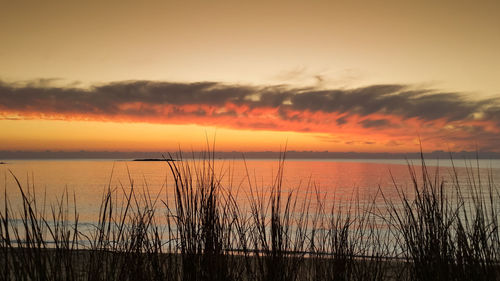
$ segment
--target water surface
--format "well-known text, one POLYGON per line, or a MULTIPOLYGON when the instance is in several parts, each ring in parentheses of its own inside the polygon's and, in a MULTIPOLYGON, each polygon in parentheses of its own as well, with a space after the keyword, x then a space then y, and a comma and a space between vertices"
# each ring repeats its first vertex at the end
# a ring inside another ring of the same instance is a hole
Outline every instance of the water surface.
MULTIPOLYGON (((24 188, 30 187, 38 198, 45 198, 46 202, 55 202, 66 191, 75 196, 78 210, 82 219, 91 220, 97 216, 103 193, 108 187, 124 193, 132 186, 138 191, 145 190, 167 202, 172 196, 174 182, 168 164, 164 162, 140 162, 117 160, 90 160, 73 159, 71 160, 10 160, 4 165, 0 165, 1 181, 12 206, 20 206, 20 192, 11 173, 16 176, 24 188)), ((397 199, 395 185, 408 190, 412 185, 408 164, 413 165, 419 175, 421 160, 393 159, 389 160, 373 159, 350 160, 342 159, 318 159, 295 160, 285 160, 282 186, 284 192, 294 192, 300 196, 310 193, 320 194, 329 200, 349 201, 355 198, 367 201, 375 199, 381 202, 380 193, 389 198, 397 199)), ((239 201, 244 205, 251 191, 259 190, 263 195, 267 194, 275 181, 279 165, 277 160, 260 159, 240 160, 225 160, 219 159, 214 161, 216 173, 220 176, 222 186, 237 195, 239 201)), ((471 161, 457 160, 453 163, 448 160, 427 160, 426 164, 431 172, 439 172, 438 179, 448 182, 450 187, 453 180, 454 166, 461 182, 467 184, 471 171, 482 175, 484 184, 488 179, 488 174, 496 182, 500 182, 500 160, 477 160, 471 161), (468 174, 465 167, 471 167, 468 174)), ((201 167, 202 163, 196 160, 191 164, 201 167)), ((3 201, 4 191, 0 197, 3 201)))

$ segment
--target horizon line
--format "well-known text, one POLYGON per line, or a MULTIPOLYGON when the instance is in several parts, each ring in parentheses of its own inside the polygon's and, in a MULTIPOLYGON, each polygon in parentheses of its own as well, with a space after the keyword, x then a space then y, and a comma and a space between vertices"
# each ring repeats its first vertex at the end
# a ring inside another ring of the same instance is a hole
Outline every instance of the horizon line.
POLYGON ((166 151, 162 152, 158 151, 89 151, 85 150, 73 151, 55 151, 51 150, 39 151, 18 150, 14 151, 10 150, 0 150, 0 159, 107 159, 126 159, 149 158, 160 158, 170 156, 168 155, 199 158, 209 152, 214 158, 231 159, 275 159, 284 154, 289 159, 394 159, 409 159, 420 158, 422 154, 426 158, 437 158, 435 159, 451 158, 500 159, 500 152, 480 151, 460 151, 456 152, 452 151, 447 152, 442 150, 437 150, 429 152, 366 152, 344 151, 299 151, 293 150, 281 151, 184 151, 180 150, 174 151, 166 151))

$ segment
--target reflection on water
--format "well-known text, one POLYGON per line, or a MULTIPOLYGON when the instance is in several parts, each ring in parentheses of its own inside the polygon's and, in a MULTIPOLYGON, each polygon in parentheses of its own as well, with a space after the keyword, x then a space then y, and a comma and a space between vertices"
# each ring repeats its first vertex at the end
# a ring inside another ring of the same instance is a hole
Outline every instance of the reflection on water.
MULTIPOLYGON (((98 160, 11 160, 5 165, 0 165, 0 172, 8 197, 13 207, 18 206, 20 198, 19 191, 9 170, 17 177, 24 186, 33 185, 38 198, 46 197, 48 202, 55 202, 65 189, 76 196, 77 207, 82 221, 88 221, 96 218, 103 192, 109 186, 118 190, 128 190, 132 183, 138 192, 144 188, 165 198, 173 193, 173 182, 168 165, 164 162, 145 162, 98 160)), ((357 197, 361 201, 374 199, 379 190, 388 198, 396 199, 394 183, 403 188, 411 186, 411 180, 406 160, 286 160, 283 180, 283 192, 295 191, 298 196, 302 196, 307 192, 313 192, 326 196, 327 200, 341 200, 345 202, 357 197)), ((221 176, 223 186, 238 194, 238 199, 244 206, 249 194, 249 183, 265 193, 274 182, 278 168, 278 161, 273 160, 233 160, 215 160, 215 168, 221 176)), ((427 164, 432 172, 439 171, 439 177, 449 182, 453 171, 449 161, 428 160, 427 164), (437 163, 440 168, 436 168, 437 163)), ((495 182, 499 182, 500 160, 479 160, 480 171, 484 176, 490 174, 495 182)), ((466 165, 477 166, 475 162, 456 161, 455 165, 461 181, 466 181, 467 175, 464 171, 466 165)), ((412 160, 418 173, 420 160, 412 160)), ((3 202, 3 191, 0 197, 3 202)))

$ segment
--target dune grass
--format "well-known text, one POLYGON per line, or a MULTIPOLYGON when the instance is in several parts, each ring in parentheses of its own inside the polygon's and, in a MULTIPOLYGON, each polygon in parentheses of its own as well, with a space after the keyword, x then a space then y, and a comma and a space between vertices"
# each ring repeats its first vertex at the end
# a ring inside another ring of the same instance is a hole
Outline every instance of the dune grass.
POLYGON ((147 188, 137 188, 131 178, 128 186, 107 187, 103 194, 99 213, 93 224, 80 223, 76 197, 65 191, 55 203, 48 204, 45 198, 36 198, 33 185, 23 186, 13 174, 23 203, 13 206, 6 191, 0 215, 0 280, 303 280, 500 280, 500 236, 498 226, 500 194, 490 175, 485 182, 477 169, 468 166, 465 175, 459 175, 456 168, 451 182, 443 181, 438 170, 430 171, 423 158, 420 172, 415 166, 408 165, 413 184, 409 190, 394 184, 399 200, 390 200, 380 189, 378 193, 384 203, 381 208, 374 200, 367 202, 355 197, 345 202, 334 200, 316 191, 314 184, 296 189, 283 186, 284 156, 279 159, 278 170, 271 186, 261 186, 247 173, 248 194, 241 194, 236 184, 223 179, 229 175, 216 168, 213 152, 208 151, 204 158, 167 162, 173 181, 172 192, 150 193, 147 188), (466 184, 458 179, 466 176, 466 184), (246 199, 245 207, 238 203, 246 199))

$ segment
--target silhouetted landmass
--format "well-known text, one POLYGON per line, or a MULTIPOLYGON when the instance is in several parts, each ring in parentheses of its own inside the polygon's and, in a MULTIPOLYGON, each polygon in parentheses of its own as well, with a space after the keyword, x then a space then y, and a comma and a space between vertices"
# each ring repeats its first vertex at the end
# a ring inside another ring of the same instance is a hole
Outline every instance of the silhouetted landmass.
MULTIPOLYGON (((130 152, 108 151, 0 151, 0 159, 125 159, 129 160, 138 159, 159 159, 164 162, 163 156, 166 156, 179 159, 181 158, 178 152, 130 152)), ((347 152, 311 151, 286 151, 286 159, 420 159, 420 152, 398 153, 391 153, 387 152, 383 153, 347 152)), ((434 151, 429 153, 424 153, 424 158, 431 159, 449 159, 451 155, 455 159, 500 159, 500 152, 480 152, 466 151, 456 152, 434 151)), ((272 151, 250 152, 244 152, 232 151, 230 152, 214 152, 214 158, 219 159, 278 159, 281 152, 272 151)), ((190 152, 186 153, 182 153, 182 158, 202 158, 205 156, 203 152, 190 152)))
POLYGON ((179 160, 167 158, 148 158, 144 159, 135 159, 132 161, 141 161, 150 162, 161 161, 165 162, 166 161, 168 162, 179 161, 179 160))

